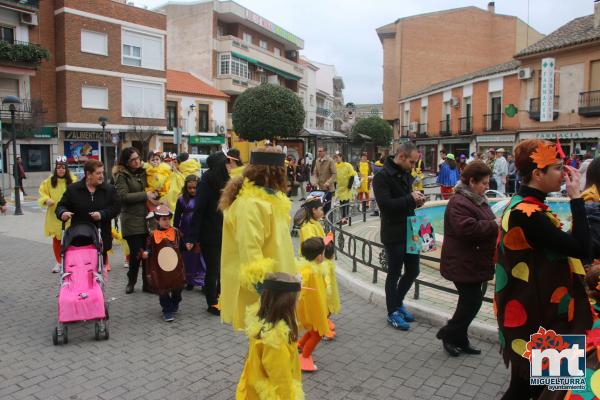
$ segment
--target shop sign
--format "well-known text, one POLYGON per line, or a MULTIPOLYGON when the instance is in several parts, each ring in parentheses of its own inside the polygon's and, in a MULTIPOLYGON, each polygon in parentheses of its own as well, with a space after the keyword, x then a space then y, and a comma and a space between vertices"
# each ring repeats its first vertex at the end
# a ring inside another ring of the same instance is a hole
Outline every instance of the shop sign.
MULTIPOLYGON (((562 132, 558 134, 559 139, 571 140, 574 139, 583 139, 584 137, 583 133, 581 132, 562 132)), ((539 139, 555 140, 557 136, 557 132, 543 132, 545 133, 540 133, 536 134, 536 138, 539 139)))
POLYGON ((64 141, 64 154, 67 158, 68 162, 81 162, 86 161, 89 159, 99 159, 99 145, 98 141, 64 141))
POLYGON ((189 145, 190 144, 202 144, 209 145, 214 144, 216 145, 225 143, 225 137, 223 136, 203 136, 197 135, 195 136, 190 136, 188 140, 189 145))
POLYGON ((545 58, 541 60, 541 69, 540 112, 540 122, 548 122, 553 121, 554 91, 554 74, 555 58, 545 58))
POLYGON ((477 142, 480 143, 485 143, 499 142, 506 143, 513 143, 515 140, 515 135, 483 135, 477 137, 477 142))
POLYGON ((273 23, 247 9, 245 11, 245 18, 250 21, 258 25, 291 42, 299 46, 303 46, 303 40, 273 23))
POLYGON ((88 140, 97 141, 110 141, 111 139, 109 133, 104 133, 100 131, 65 131, 65 140, 83 140, 90 141, 88 140))

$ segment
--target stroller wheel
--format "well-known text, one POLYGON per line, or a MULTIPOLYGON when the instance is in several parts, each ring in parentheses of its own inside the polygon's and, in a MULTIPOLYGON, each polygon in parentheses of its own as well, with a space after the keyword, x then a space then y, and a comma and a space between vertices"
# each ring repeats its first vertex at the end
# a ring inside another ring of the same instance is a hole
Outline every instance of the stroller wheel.
POLYGON ((105 319, 108 320, 109 318, 109 303, 107 302, 105 302, 105 319))
POLYGON ((59 328, 57 326, 53 331, 52 336, 53 344, 56 345, 63 344, 67 344, 68 342, 67 329, 64 325, 61 332, 59 332, 59 328))
POLYGON ((52 333, 52 340, 54 345, 58 345, 59 344, 58 333, 58 328, 55 328, 52 333))
POLYGON ((63 327, 62 339, 62 343, 63 345, 68 343, 68 330, 66 326, 63 327))
POLYGON ((108 324, 105 320, 104 329, 104 340, 108 340, 109 338, 109 331, 108 324))
POLYGON ((100 326, 99 322, 95 322, 94 326, 95 328, 95 340, 99 341, 100 339, 100 326))

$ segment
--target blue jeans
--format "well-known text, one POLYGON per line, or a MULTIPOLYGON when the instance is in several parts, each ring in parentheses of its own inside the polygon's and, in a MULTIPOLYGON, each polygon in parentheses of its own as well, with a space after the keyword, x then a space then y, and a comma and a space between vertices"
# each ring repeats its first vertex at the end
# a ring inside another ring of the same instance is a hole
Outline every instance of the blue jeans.
POLYGON ((162 308, 162 313, 172 313, 177 310, 182 299, 181 292, 182 294, 182 289, 174 289, 166 291, 165 293, 159 295, 159 301, 162 308))
POLYGON ((384 247, 387 255, 388 267, 388 271, 385 285, 386 303, 388 314, 390 315, 399 308, 403 306, 403 302, 404 298, 418 276, 420 271, 418 254, 406 254, 406 246, 403 242, 396 244, 385 244, 384 247), (404 265, 404 272, 402 275, 402 268, 404 265))

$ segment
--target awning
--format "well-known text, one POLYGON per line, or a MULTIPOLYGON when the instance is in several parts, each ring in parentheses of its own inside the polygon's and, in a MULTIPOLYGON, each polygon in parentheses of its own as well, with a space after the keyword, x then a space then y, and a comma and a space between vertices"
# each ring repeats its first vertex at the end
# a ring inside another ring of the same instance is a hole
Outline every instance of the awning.
POLYGON ((245 60, 264 69, 268 70, 284 78, 289 80, 293 80, 297 81, 301 79, 301 77, 289 73, 272 66, 264 63, 252 58, 242 54, 235 52, 231 52, 232 56, 245 60))
POLYGON ((347 140, 350 139, 345 134, 337 131, 329 131, 313 129, 306 128, 301 131, 300 136, 310 136, 324 138, 335 138, 347 140))

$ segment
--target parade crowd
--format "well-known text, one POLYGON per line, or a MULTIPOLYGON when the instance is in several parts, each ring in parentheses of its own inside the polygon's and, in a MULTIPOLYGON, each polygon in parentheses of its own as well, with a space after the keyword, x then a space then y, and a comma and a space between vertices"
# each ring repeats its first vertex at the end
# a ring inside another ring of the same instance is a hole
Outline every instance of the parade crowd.
MULTIPOLYGON (((405 142, 391 155, 371 161, 364 152, 356 166, 346 161, 343 154, 328 155, 324 147, 295 161, 277 146, 265 146, 253 151, 246 166, 235 148, 209 155, 203 173, 200 164, 186 153, 175 155, 151 152, 146 157, 134 147, 123 149, 111 176, 105 176, 102 161, 86 160, 83 179, 78 181, 70 171, 65 157, 57 157, 53 174, 40 184, 38 203, 46 209, 44 233, 52 238, 53 272, 61 271, 61 239, 66 227, 89 222, 101 229, 104 262, 110 271, 109 257, 114 239, 122 245, 128 280, 124 293, 133 294, 141 273, 141 290, 158 295, 163 320, 170 323, 175 320, 184 292, 200 288, 205 293, 207 311, 248 336, 248 354, 236 392, 237 399, 303 399, 301 372, 316 372, 319 341, 336 339, 336 327, 330 316, 342 310, 336 277, 334 237, 323 228, 322 219, 336 201, 341 206, 341 225, 348 223, 351 201, 381 217, 380 238, 389 262, 385 286, 388 324, 394 328, 405 331, 419 318, 406 308, 403 300, 419 274, 419 255, 407 250, 407 221, 429 198, 422 192, 425 167, 417 146, 405 142), (290 233, 294 225, 298 230, 300 246, 296 255, 290 233), (292 198, 300 196, 301 207, 291 218, 292 198)), ((598 326, 598 305, 589 299, 600 297, 600 266, 593 261, 600 258, 600 158, 566 158, 559 145, 541 140, 527 140, 518 144, 507 157, 505 149, 490 149, 485 156, 474 153, 469 157, 442 152, 442 159, 436 170, 442 198, 449 199, 445 214, 440 273, 457 287, 458 297, 455 314, 436 334, 448 356, 475 355, 482 352, 469 342, 468 329, 482 305, 485 284, 495 278, 494 309, 499 329, 499 342, 506 366, 511 370, 511 382, 503 399, 568 398, 576 393, 545 390, 544 386, 529 386, 529 360, 523 356, 529 337, 541 327, 562 334, 591 334, 598 326), (548 194, 563 190, 569 199, 572 218, 570 231, 563 231, 561 222, 545 202, 548 194), (499 217, 490 208, 486 194, 489 189, 513 195, 499 217)), ((598 368, 595 344, 588 351, 588 368, 598 368)), ((6 202, 0 194, 0 208, 6 212, 6 202)))

